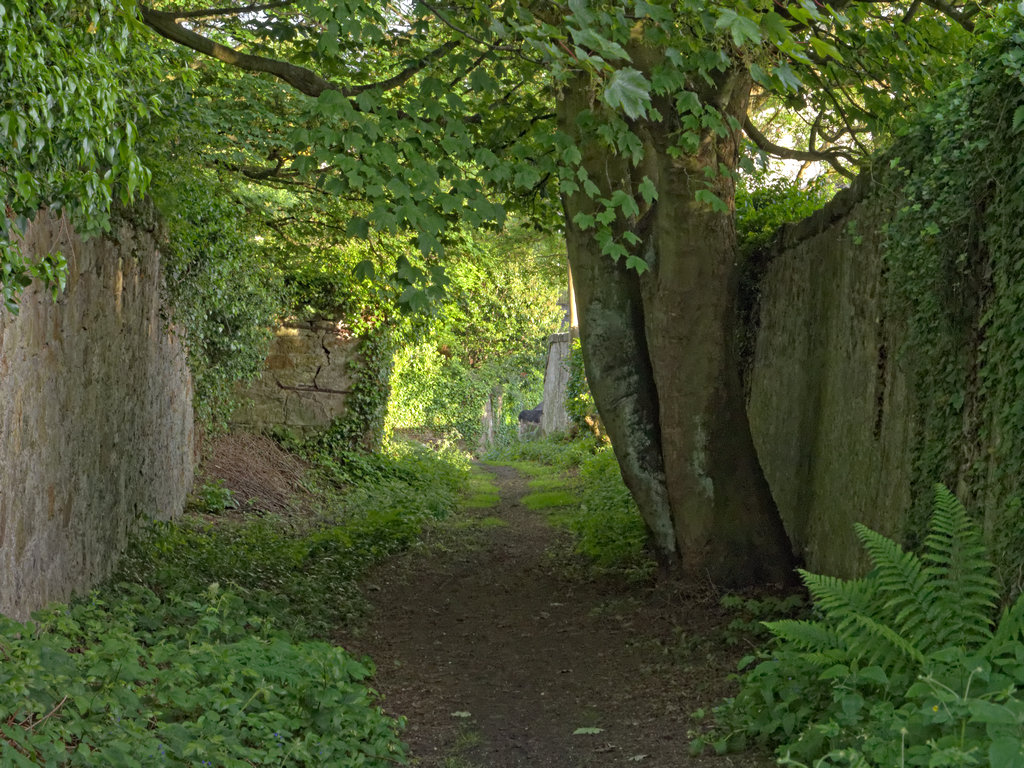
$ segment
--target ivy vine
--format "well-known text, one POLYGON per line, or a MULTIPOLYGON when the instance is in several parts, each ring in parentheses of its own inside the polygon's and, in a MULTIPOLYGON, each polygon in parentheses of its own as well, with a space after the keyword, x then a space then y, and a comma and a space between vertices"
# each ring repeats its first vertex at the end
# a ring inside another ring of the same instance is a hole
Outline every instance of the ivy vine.
MULTIPOLYGON (((891 155, 888 177, 900 203, 888 228, 886 261, 892 301, 908 324, 903 359, 911 371, 918 400, 913 495, 924 499, 924 490, 938 478, 953 484, 968 506, 982 510, 989 539, 1009 591, 1020 592, 1024 560, 1024 398, 1024 158, 1024 29, 1018 17, 1009 17, 1002 37, 984 49, 975 74, 925 109, 891 155)), ((908 540, 919 539, 929 510, 921 503, 907 517, 908 540)))

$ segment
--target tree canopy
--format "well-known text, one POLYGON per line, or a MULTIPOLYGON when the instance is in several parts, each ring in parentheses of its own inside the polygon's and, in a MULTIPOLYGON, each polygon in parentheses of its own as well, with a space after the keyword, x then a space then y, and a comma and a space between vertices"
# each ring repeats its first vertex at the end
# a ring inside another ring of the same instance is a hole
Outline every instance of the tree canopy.
MULTIPOLYGON (((69 56, 55 20, 103 66, 94 78, 104 95, 85 127, 116 123, 118 130, 90 137, 66 168, 46 164, 47 152, 67 158, 60 142, 43 136, 41 154, 9 154, 0 165, 15 182, 39 168, 53 176, 51 201, 70 199, 66 190, 102 188, 77 215, 96 227, 119 179, 128 198, 146 176, 134 150, 134 125, 152 110, 150 94, 160 93, 166 112, 187 112, 201 99, 202 140, 194 146, 194 162, 256 183, 307 195, 335 237, 391 236, 414 239, 426 267, 408 275, 402 300, 423 305, 436 281, 456 225, 500 229, 510 212, 541 227, 564 232, 578 292, 586 371, 627 482, 660 554, 696 573, 737 581, 785 578, 791 564, 788 546, 752 447, 736 373, 733 331, 738 260, 732 219, 736 178, 759 153, 826 164, 836 174, 850 176, 892 134, 921 97, 961 76, 963 52, 1002 34, 1020 16, 1013 4, 955 0, 858 1, 854 0, 636 0, 632 2, 427 0, 382 4, 337 0, 201 3, 92 0, 82 4, 48 2, 33 12, 18 4, 5 25, 33 51, 29 100, 65 96, 70 85, 46 81, 41 72, 69 56), (113 36, 114 48, 105 52, 96 35, 113 36), (97 175, 75 183, 83 167, 97 175)), ((6 193, 11 215, 29 213, 45 197, 15 183, 6 193)), ((20 135, 7 106, 0 128, 3 142, 20 135)), ((20 268, 5 267, 5 293, 20 268)))

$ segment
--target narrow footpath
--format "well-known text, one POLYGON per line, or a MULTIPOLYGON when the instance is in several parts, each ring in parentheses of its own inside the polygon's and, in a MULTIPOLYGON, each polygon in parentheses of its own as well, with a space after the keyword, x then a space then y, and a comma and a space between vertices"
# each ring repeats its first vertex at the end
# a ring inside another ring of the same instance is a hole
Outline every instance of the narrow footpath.
POLYGON ((363 586, 374 611, 358 633, 342 633, 336 640, 356 654, 368 654, 378 666, 375 684, 389 713, 407 718, 406 738, 417 766, 426 768, 567 768, 715 766, 763 766, 769 763, 753 755, 689 757, 687 731, 694 727, 691 711, 712 705, 731 691, 725 680, 745 648, 723 649, 722 626, 728 622, 714 593, 683 594, 679 587, 634 586, 616 578, 595 579, 574 575, 565 534, 550 526, 543 511, 531 511, 520 503, 527 490, 526 479, 510 467, 485 467, 501 491, 497 507, 465 511, 432 533, 425 544, 375 570, 363 586))

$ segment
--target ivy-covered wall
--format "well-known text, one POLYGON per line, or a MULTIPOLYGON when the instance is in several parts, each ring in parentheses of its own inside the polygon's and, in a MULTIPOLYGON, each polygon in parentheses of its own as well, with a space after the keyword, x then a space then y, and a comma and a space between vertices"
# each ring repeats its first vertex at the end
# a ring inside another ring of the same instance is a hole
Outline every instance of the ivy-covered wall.
POLYGON ((67 287, 56 301, 35 283, 21 297, 18 317, 0 309, 0 613, 21 618, 46 603, 85 589, 109 573, 139 518, 168 518, 180 513, 192 482, 194 457, 191 385, 181 342, 168 331, 162 315, 160 255, 153 213, 140 205, 129 218, 115 216, 111 235, 82 242, 64 220, 39 213, 18 244, 30 259, 59 250, 69 263, 67 287))
POLYGON ((754 350, 748 371, 749 412, 757 449, 790 534, 811 569, 849 575, 864 567, 850 525, 857 520, 915 546, 920 543, 930 507, 931 485, 940 481, 954 490, 981 522, 1008 594, 1024 588, 1024 32, 1011 30, 1007 38, 981 50, 975 72, 937 102, 923 106, 914 124, 869 172, 813 217, 780 233, 774 246, 754 261, 763 265, 753 319, 754 350))

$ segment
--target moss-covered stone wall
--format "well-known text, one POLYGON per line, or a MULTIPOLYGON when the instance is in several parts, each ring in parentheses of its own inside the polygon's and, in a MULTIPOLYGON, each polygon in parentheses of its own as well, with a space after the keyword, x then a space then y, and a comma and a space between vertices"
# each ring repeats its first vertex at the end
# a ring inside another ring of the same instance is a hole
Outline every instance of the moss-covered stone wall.
POLYGON ((866 175, 809 219, 781 230, 773 247, 758 256, 762 267, 754 316, 754 353, 747 372, 748 412, 757 451, 794 546, 811 570, 849 576, 860 572, 866 562, 852 526, 858 521, 899 539, 911 496, 914 422, 912 386, 899 359, 904 333, 901 323, 888 310, 881 223, 887 219, 887 199, 866 175))

